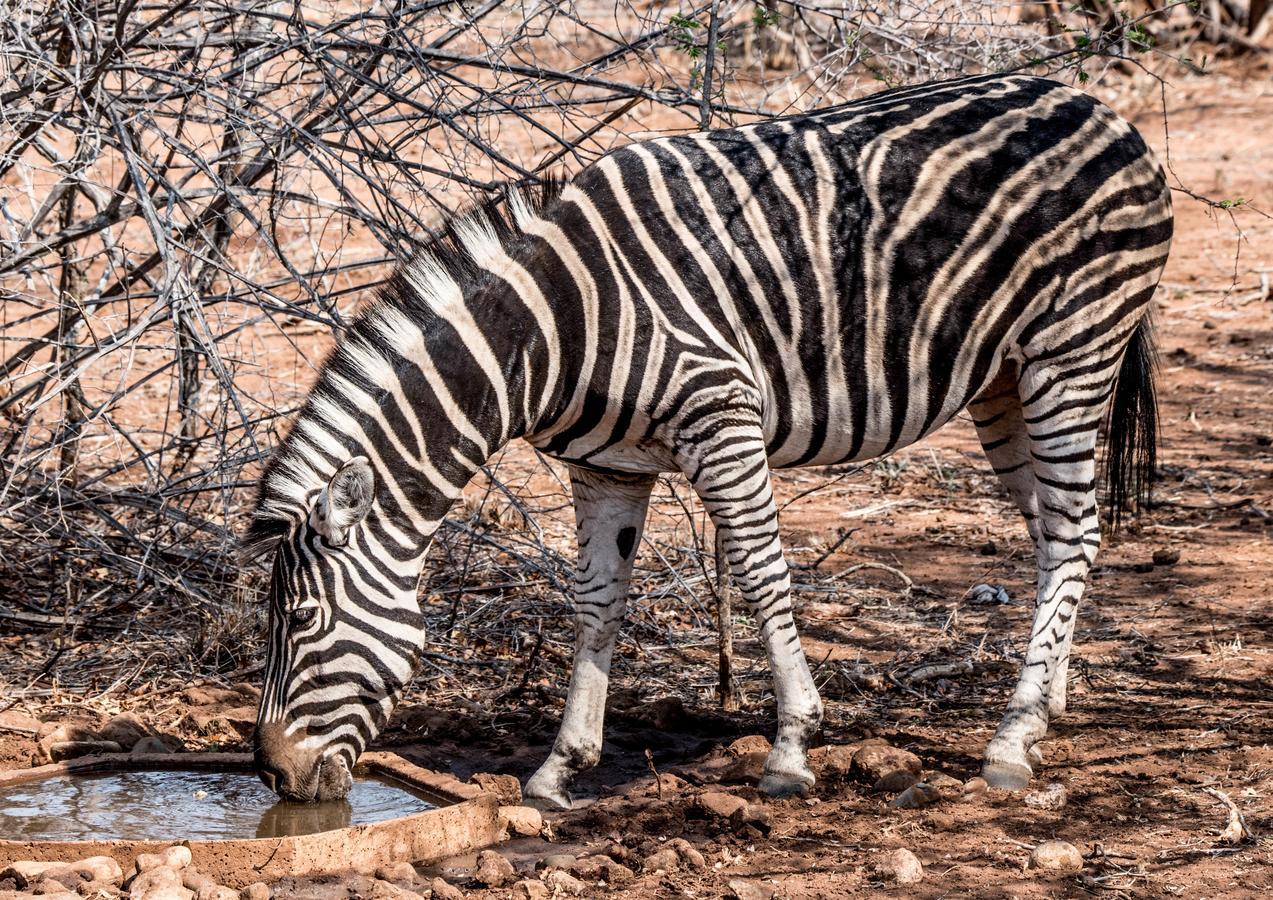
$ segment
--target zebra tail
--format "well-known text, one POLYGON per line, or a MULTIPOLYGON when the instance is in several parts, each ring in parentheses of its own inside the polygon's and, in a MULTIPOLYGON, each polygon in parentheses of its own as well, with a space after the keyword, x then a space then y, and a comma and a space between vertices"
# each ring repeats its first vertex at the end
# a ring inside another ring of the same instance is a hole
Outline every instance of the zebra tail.
POLYGON ((1106 417, 1106 448, 1104 474, 1107 501, 1113 533, 1118 531, 1128 510, 1130 500, 1139 511, 1149 508, 1150 493, 1155 476, 1158 438, 1158 419, 1155 383, 1156 366, 1156 349, 1151 315, 1147 313, 1141 320, 1132 335, 1121 364, 1106 417))

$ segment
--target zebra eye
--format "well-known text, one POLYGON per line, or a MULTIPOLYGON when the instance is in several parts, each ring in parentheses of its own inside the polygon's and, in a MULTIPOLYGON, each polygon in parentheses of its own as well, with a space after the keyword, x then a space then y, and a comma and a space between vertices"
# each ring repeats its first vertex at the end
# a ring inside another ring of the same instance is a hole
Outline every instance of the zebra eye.
POLYGON ((292 629, 299 629, 305 627, 313 621, 317 613, 316 607, 309 606, 307 607, 302 607, 291 610, 289 614, 289 623, 292 629))

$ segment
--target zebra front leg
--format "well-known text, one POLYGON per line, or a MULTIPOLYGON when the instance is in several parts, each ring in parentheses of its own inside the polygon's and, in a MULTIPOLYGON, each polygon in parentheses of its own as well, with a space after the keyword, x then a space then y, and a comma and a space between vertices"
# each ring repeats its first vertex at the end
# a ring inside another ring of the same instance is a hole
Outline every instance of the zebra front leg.
POLYGON ((1026 787, 1033 773, 1030 761, 1040 759, 1033 746, 1046 735, 1050 716, 1062 713, 1065 702, 1065 681, 1077 612, 1089 571, 1101 543, 1095 492, 1095 461, 1096 427, 1103 395, 1092 398, 1092 406, 1079 405, 1072 395, 1050 394, 1026 410, 1038 511, 1036 549, 1038 572, 1035 615, 1024 665, 1008 709, 986 751, 982 774, 991 786, 1012 789, 1026 787), (1065 411, 1055 416, 1047 414, 1048 406, 1065 411))
POLYGON ((570 788, 576 775, 599 762, 610 665, 616 638, 626 607, 629 580, 644 524, 648 502, 654 479, 646 476, 611 476, 572 467, 570 471, 577 524, 578 559, 575 589, 576 643, 572 673, 562 722, 550 756, 526 784, 525 795, 530 799, 564 808, 571 806, 570 788))
POLYGON ((718 530, 734 583, 754 615, 772 673, 777 707, 778 730, 758 787, 772 797, 807 793, 816 781, 807 763, 808 744, 821 726, 822 706, 797 634, 790 601, 790 577, 782 549, 763 438, 759 428, 742 430, 736 426, 716 432, 721 444, 696 451, 686 471, 718 530))

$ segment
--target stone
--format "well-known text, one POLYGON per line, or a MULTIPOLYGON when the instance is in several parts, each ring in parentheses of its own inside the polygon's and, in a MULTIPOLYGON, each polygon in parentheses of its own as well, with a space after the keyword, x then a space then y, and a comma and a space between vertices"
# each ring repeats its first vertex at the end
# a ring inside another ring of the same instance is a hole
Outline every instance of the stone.
POLYGON ((1181 555, 1180 551, 1176 549, 1158 549, 1153 551, 1152 556, 1153 565, 1171 566, 1176 564, 1180 561, 1181 555))
POLYGON ((670 847, 666 847, 652 853, 645 858, 642 867, 642 872, 651 873, 660 871, 670 873, 680 868, 681 859, 676 850, 670 847))
POLYGON ((919 782, 905 789, 892 800, 889 805, 898 809, 918 809, 933 805, 939 802, 943 799, 941 792, 926 782, 919 782))
POLYGON ((117 884, 121 883, 124 877, 123 869, 116 860, 108 856, 96 856, 83 859, 70 864, 70 867, 88 881, 117 884))
POLYGON ((548 870, 556 869, 569 871, 576 864, 577 859, 573 854, 563 853, 556 853, 544 857, 537 865, 537 869, 548 870))
POLYGON ((240 900, 271 900, 272 896, 272 891, 269 886, 262 882, 255 882, 247 886, 240 891, 240 900))
POLYGON ((1052 782, 1040 789, 1026 794, 1024 798, 1024 803, 1033 808, 1049 811, 1056 811, 1065 807, 1068 799, 1064 785, 1058 782, 1052 782))
POLYGON ((182 870, 181 874, 183 886, 188 889, 195 892, 196 897, 201 889, 207 887, 216 886, 216 882, 209 876, 191 866, 182 870))
POLYGON ((192 706, 206 706, 225 703, 241 703, 243 697, 237 691, 221 688, 204 686, 206 687, 189 687, 183 691, 183 699, 192 706))
POLYGON ((175 869, 162 864, 141 872, 131 882, 129 888, 129 900, 193 900, 194 893, 183 886, 181 874, 175 869))
POLYGON ((705 791, 698 796, 697 805, 702 811, 718 818, 729 819, 737 812, 745 809, 748 805, 746 800, 723 791, 705 791))
POLYGON ((98 732, 102 740, 113 741, 121 746, 124 751, 131 751, 139 741, 150 734, 150 730, 141 719, 129 712, 116 716, 109 720, 98 732))
POLYGON ((23 733, 35 736, 40 736, 46 724, 34 717, 17 710, 10 709, 0 712, 0 729, 12 732, 23 733))
POLYGON ((540 834, 544 825, 542 813, 537 809, 525 806, 501 806, 499 813, 510 833, 525 836, 536 836, 540 834))
POLYGON ((727 747, 728 751, 737 756, 742 756, 754 753, 761 753, 768 754, 772 748, 770 741, 761 735, 747 735, 736 740, 727 747))
POLYGON ((94 742, 101 739, 96 730, 80 724, 62 724, 48 729, 41 734, 38 743, 40 757, 44 761, 53 761, 51 755, 51 748, 54 744, 69 743, 94 742))
POLYGON ((975 776, 964 783, 963 788, 964 797, 978 795, 984 793, 988 790, 988 784, 984 778, 980 776, 975 776))
MULTIPOLYGON (((89 900, 117 900, 125 895, 121 888, 114 883, 103 881, 87 881, 80 884, 76 889, 80 896, 89 900)), ((237 900, 237 891, 233 897, 228 900, 237 900)))
POLYGON ((964 792, 964 785, 960 780, 943 772, 934 770, 923 772, 922 782, 937 790, 944 799, 954 799, 960 797, 964 792))
POLYGON ((499 800, 500 804, 506 806, 519 806, 522 802, 521 784, 515 776, 503 774, 477 773, 470 778, 470 782, 485 791, 495 794, 499 800))
POLYGON ((464 900, 464 895, 462 891, 445 880, 439 877, 435 877, 432 881, 430 885, 432 900, 464 900))
POLYGON ((231 733, 243 738, 250 736, 255 729, 257 714, 257 706, 240 705, 216 711, 194 711, 189 716, 201 734, 208 735, 231 733))
POLYGON ((685 724, 687 717, 683 702, 679 697, 672 696, 657 699, 637 706, 630 710, 628 714, 631 719, 660 731, 675 731, 685 724))
MULTIPOLYGON (((56 879, 59 874, 74 875, 66 863, 42 861, 15 861, 0 872, 0 881, 11 880, 19 891, 36 885, 48 878, 56 879)), ((76 881, 80 880, 78 876, 74 876, 76 881)))
POLYGON ((544 882, 554 895, 565 896, 582 896, 587 889, 587 885, 567 872, 558 869, 550 871, 544 876, 544 882))
POLYGON ((767 805, 759 802, 755 803, 750 802, 739 812, 734 814, 730 820, 737 824, 754 825, 767 832, 770 822, 770 811, 767 805))
POLYGON ((86 756, 103 754, 122 753, 122 747, 114 741, 95 740, 91 741, 63 741, 49 743, 46 748, 48 758, 54 763, 86 756))
POLYGON ((858 748, 852 745, 830 745, 811 750, 809 754, 809 764, 813 770, 824 778, 833 777, 845 777, 852 771, 852 758, 858 748))
POLYGON ((183 869, 191 865, 192 861, 192 854, 189 848, 185 846, 177 845, 166 848, 161 854, 162 864, 167 867, 174 869, 183 869))
MULTIPOLYGON (((72 886, 51 877, 46 877, 36 884, 30 889, 32 893, 38 896, 61 896, 69 893, 73 896, 79 896, 70 888, 72 886)), ((70 873, 70 877, 74 877, 73 873, 70 873)), ((74 884, 78 884, 77 880, 74 884)))
POLYGON ((422 900, 422 896, 416 892, 399 886, 389 881, 377 879, 366 894, 367 900, 422 900))
POLYGON ((550 889, 542 882, 531 879, 525 879, 515 883, 512 888, 512 895, 515 900, 547 900, 551 895, 550 889))
POLYGON ((140 739, 131 749, 132 755, 157 754, 168 754, 174 752, 173 743, 180 745, 175 739, 149 735, 140 739))
POLYGON ((417 881, 418 875, 414 867, 406 861, 382 866, 375 871, 375 878, 401 885, 414 885, 417 881))
POLYGON ((496 888, 501 887, 514 879, 515 873, 513 866, 505 857, 495 851, 485 850, 479 853, 474 878, 480 883, 490 888, 496 888))
POLYGON ((684 838, 674 838, 668 842, 668 847, 676 852, 681 862, 696 870, 702 870, 706 868, 706 862, 702 853, 684 838))
POLYGON ((1028 867, 1037 870, 1053 872, 1073 872, 1083 869, 1083 859, 1077 848, 1072 844, 1059 840, 1048 840, 1036 846, 1029 856, 1028 867))
POLYGON ((924 876, 922 864, 911 850, 904 848, 900 848, 885 853, 872 861, 870 868, 873 875, 883 881, 904 885, 920 883, 924 876))
POLYGON ((196 890, 194 896, 194 900, 239 900, 240 892, 229 887, 212 883, 203 886, 196 890))
MULTIPOLYGON (((44 900, 84 900, 79 894, 73 892, 67 891, 64 888, 60 891, 43 895, 44 900)), ((32 894, 15 890, 0 889, 0 900, 30 900, 32 894)), ((0 878, 0 886, 4 883, 0 878)))
POLYGON ((882 743, 871 742, 861 747, 854 753, 851 764, 852 773, 858 780, 871 785, 876 792, 895 792, 904 790, 919 781, 923 765, 917 756, 907 751, 882 743))
POLYGON ((579 878, 592 881, 603 880, 612 885, 625 883, 635 877, 633 870, 613 860, 609 856, 596 855, 579 858, 569 872, 579 878))
POLYGON ((773 895, 772 889, 752 881, 741 879, 731 879, 727 885, 731 896, 737 900, 769 900, 773 895))

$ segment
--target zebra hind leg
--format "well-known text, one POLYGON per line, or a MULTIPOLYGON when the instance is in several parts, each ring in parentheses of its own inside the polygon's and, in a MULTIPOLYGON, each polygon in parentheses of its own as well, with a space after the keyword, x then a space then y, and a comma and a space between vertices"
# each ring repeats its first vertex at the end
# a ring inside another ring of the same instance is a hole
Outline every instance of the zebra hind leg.
MULTIPOLYGON (((1063 710, 1066 673, 1078 605, 1100 543, 1096 495, 1096 443, 1098 426, 1108 392, 1108 380, 1097 378, 1078 384, 1055 371, 1028 371, 1018 387, 1022 401, 1019 412, 1024 441, 1019 434, 996 446, 996 441, 1008 436, 1009 421, 1017 417, 1010 412, 1001 419, 1003 433, 990 440, 995 468, 1016 466, 1027 452, 1034 483, 1034 500, 1025 516, 1036 515, 1031 532, 1035 541, 1038 570, 1035 610, 1030 640, 1019 680, 1004 716, 984 755, 983 775, 991 786, 1014 789, 1026 786, 1033 774, 1030 761, 1039 759, 1033 746, 1046 735, 1050 715, 1063 710)), ((1014 495, 1024 499, 1024 469, 1011 469, 1018 473, 1014 495)), ((989 422, 979 430, 984 442, 997 426, 989 422)))
MULTIPOLYGON (((772 673, 777 708, 778 730, 758 787, 771 796, 805 795, 816 781, 806 761, 809 742, 821 727, 822 705, 797 634, 792 612, 789 571, 783 555, 764 442, 759 424, 744 426, 727 413, 710 446, 695 448, 694 459, 681 462, 719 533, 734 585, 753 613, 772 673)), ((700 434, 714 431, 703 426, 700 434)))
POLYGON ((576 640, 573 668, 562 722, 550 756, 525 785, 525 797, 542 805, 570 808, 570 788, 577 774, 596 765, 600 758, 609 673, 616 637, 626 609, 629 581, 643 529, 649 497, 655 480, 651 477, 607 475, 571 467, 571 481, 577 524, 578 557, 575 590, 576 640))

